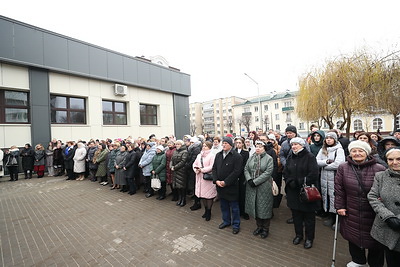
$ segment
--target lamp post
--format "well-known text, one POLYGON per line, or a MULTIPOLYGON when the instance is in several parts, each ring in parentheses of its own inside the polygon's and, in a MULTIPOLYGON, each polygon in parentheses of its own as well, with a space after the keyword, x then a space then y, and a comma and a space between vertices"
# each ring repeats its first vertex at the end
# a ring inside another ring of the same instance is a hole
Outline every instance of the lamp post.
POLYGON ((256 81, 246 73, 243 74, 245 75, 252 81, 257 85, 258 102, 258 106, 259 116, 260 129, 263 130, 263 122, 261 110, 261 102, 259 90, 259 85, 257 81, 256 81))

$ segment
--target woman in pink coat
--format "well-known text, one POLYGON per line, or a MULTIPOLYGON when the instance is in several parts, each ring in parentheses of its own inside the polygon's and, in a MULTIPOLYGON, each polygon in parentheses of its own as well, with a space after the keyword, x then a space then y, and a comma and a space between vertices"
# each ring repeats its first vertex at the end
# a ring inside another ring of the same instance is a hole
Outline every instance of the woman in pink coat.
POLYGON ((212 143, 206 140, 203 145, 201 153, 197 157, 193 165, 193 169, 196 174, 195 195, 199 198, 203 200, 203 204, 205 208, 205 212, 202 217, 207 221, 209 221, 211 217, 211 211, 214 199, 217 195, 216 187, 212 180, 205 180, 204 175, 208 176, 208 174, 211 175, 215 157, 214 153, 211 153, 212 143))

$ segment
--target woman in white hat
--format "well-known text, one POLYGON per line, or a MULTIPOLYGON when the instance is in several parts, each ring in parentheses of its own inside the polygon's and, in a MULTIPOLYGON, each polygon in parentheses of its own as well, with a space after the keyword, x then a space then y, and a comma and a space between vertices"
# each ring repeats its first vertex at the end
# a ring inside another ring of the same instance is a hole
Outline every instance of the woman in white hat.
POLYGON ((383 266, 384 260, 384 252, 381 244, 372 238, 370 234, 373 223, 375 217, 375 213, 368 202, 367 195, 370 190, 373 183, 375 174, 380 171, 385 171, 384 167, 376 162, 376 159, 370 156, 371 148, 369 144, 362 141, 358 140, 350 143, 348 147, 350 154, 347 158, 347 161, 339 166, 335 179, 335 207, 340 217, 340 231, 343 238, 347 240, 349 245, 349 252, 353 260, 346 265, 349 267, 364 266, 368 263, 369 266, 383 266), (368 254, 366 257, 366 250, 368 250, 368 254))

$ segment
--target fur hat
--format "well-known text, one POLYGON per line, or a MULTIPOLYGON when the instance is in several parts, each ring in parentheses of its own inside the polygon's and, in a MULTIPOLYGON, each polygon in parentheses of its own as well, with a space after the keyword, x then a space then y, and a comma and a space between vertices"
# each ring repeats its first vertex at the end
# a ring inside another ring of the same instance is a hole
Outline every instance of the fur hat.
POLYGON ((295 126, 291 125, 289 125, 285 130, 285 132, 292 132, 296 134, 297 136, 297 128, 295 126))
POLYGON ((276 142, 276 138, 274 134, 269 134, 268 137, 268 139, 273 140, 275 140, 276 142))
POLYGON ((350 151, 354 148, 358 148, 364 150, 367 154, 368 156, 371 152, 371 148, 370 145, 366 142, 358 140, 350 142, 349 147, 348 145, 348 150, 350 151))
POLYGON ((303 147, 305 147, 305 143, 304 139, 303 139, 299 137, 294 137, 296 138, 292 138, 290 141, 290 144, 294 143, 298 143, 299 144, 303 147))

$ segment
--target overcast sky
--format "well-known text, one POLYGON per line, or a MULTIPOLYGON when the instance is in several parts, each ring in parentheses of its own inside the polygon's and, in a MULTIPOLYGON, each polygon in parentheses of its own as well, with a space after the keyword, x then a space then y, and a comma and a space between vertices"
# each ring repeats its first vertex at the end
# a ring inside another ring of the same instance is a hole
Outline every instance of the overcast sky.
POLYGON ((298 90, 298 78, 313 67, 321 66, 328 60, 343 54, 350 54, 359 49, 365 49, 382 53, 389 51, 399 50, 400 36, 399 1, 360 1, 356 0, 316 1, 295 0, 277 1, 245 1, 205 0, 201 1, 173 0, 139 1, 135 0, 111 1, 72 0, 66 1, 33 0, 10 1, 1 2, 0 14, 36 26, 129 55, 150 57, 160 55, 166 59, 171 66, 191 75, 192 95, 189 102, 196 102, 230 96, 248 97, 257 95, 257 85, 243 74, 246 73, 259 83, 260 94, 266 94, 272 91, 298 90))

